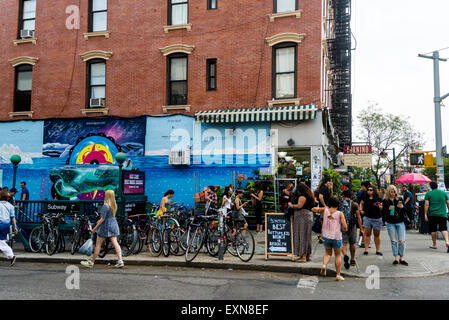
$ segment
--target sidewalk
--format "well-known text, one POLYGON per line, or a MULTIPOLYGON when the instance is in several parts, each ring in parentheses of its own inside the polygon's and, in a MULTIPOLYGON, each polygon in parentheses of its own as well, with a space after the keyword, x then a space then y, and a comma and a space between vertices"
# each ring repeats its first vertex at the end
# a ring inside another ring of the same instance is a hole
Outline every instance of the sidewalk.
MULTIPOLYGON (((357 267, 352 267, 347 271, 342 265, 342 275, 348 277, 368 277, 366 271, 368 266, 378 266, 381 278, 416 277, 434 276, 449 273, 449 255, 446 251, 444 241, 438 240, 438 250, 429 249, 431 242, 431 235, 423 235, 415 231, 407 231, 406 254, 405 259, 410 266, 392 265, 393 259, 388 233, 384 229, 381 233, 381 250, 384 255, 380 256, 375 255, 375 247, 373 242, 368 256, 363 255, 363 249, 357 247, 356 255, 357 267)), ((312 261, 307 263, 292 262, 289 257, 277 257, 271 256, 265 261, 264 234, 254 234, 256 243, 256 253, 250 262, 245 263, 227 253, 222 261, 212 257, 205 253, 200 253, 192 263, 185 263, 185 256, 153 257, 146 251, 136 255, 132 255, 124 258, 125 265, 158 266, 187 267, 224 269, 273 272, 284 272, 311 275, 319 275, 324 253, 323 245, 318 243, 317 237, 313 235, 312 261)), ((15 253, 17 257, 17 264, 28 262, 78 264, 87 257, 79 254, 72 255, 68 252, 60 253, 50 256, 40 253, 29 253, 17 248, 15 253)), ((109 254, 103 259, 98 259, 96 263, 108 263, 116 260, 115 254, 109 254)), ((328 266, 328 276, 335 276, 334 258, 328 266)))

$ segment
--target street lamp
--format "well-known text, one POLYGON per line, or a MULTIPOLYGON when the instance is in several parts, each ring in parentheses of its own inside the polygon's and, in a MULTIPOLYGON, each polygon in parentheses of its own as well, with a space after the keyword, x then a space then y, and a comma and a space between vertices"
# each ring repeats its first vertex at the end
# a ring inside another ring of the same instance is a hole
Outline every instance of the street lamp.
POLYGON ((393 184, 395 183, 396 171, 396 158, 395 149, 394 147, 391 149, 383 149, 382 153, 381 151, 380 153, 380 157, 384 159, 387 158, 388 154, 385 152, 391 150, 393 151, 393 173, 391 176, 392 179, 391 184, 393 184))
POLYGON ((11 156, 10 160, 13 165, 13 186, 11 187, 15 188, 16 180, 16 176, 18 165, 21 161, 21 157, 18 155, 14 155, 12 156, 11 156))
POLYGON ((115 158, 118 163, 119 167, 119 182, 118 191, 119 199, 122 200, 123 200, 122 189, 122 171, 123 163, 124 163, 126 159, 126 155, 124 153, 120 152, 116 154, 115 158))

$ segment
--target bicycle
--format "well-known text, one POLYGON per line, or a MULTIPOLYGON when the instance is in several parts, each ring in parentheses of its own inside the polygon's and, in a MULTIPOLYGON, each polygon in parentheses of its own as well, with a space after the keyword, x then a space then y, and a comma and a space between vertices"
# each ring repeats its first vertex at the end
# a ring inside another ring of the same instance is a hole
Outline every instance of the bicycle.
POLYGON ((215 221, 217 217, 216 215, 199 215, 194 218, 189 227, 187 232, 186 239, 187 247, 185 253, 186 262, 190 262, 194 260, 200 251, 205 244, 207 250, 210 255, 214 256, 219 253, 215 250, 219 248, 217 247, 219 235, 218 232, 218 228, 215 228, 215 221))
MULTIPOLYGON (((125 257, 130 255, 133 251, 136 244, 137 244, 138 238, 136 227, 133 223, 131 219, 124 217, 117 217, 120 233, 117 240, 122 250, 122 256, 125 257)), ((104 258, 108 252, 112 249, 111 243, 107 237, 103 242, 102 247, 98 256, 99 258, 104 258)))
MULTIPOLYGON (((73 256, 78 251, 83 243, 91 237, 90 233, 93 229, 88 215, 79 216, 75 213, 74 220, 73 234, 72 238, 71 253, 73 256)), ((95 217, 98 217, 98 213, 95 211, 95 217)))
POLYGON ((42 221, 41 225, 36 227, 31 231, 29 239, 29 245, 32 252, 36 253, 42 251, 45 245, 45 250, 48 255, 53 255, 58 249, 63 250, 65 249, 65 241, 62 235, 57 227, 57 225, 64 222, 63 214, 58 214, 54 216, 45 213, 42 217, 42 221))

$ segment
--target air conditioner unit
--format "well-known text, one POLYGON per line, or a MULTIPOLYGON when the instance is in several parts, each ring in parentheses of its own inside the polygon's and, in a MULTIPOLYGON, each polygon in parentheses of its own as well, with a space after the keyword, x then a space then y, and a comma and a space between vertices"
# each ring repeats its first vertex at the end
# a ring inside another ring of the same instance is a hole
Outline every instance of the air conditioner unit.
POLYGON ((169 164, 172 165, 190 165, 190 150, 179 150, 177 151, 170 151, 169 154, 169 164))
POLYGON ((92 98, 94 99, 90 99, 90 105, 88 105, 92 108, 104 108, 105 106, 105 99, 103 98, 92 98))
POLYGON ((34 38, 34 31, 32 30, 21 30, 20 33, 20 37, 23 38, 34 38))

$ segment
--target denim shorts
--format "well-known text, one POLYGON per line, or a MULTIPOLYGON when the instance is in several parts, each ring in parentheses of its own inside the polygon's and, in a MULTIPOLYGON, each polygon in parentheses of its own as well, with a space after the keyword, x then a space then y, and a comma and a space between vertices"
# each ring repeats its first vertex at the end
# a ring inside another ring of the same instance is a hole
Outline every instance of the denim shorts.
POLYGON ((330 239, 323 237, 323 244, 325 249, 341 249, 342 247, 342 240, 338 240, 330 239))
POLYGON ((382 230, 382 218, 375 219, 366 217, 364 217, 363 220, 363 228, 370 229, 378 230, 382 230))

